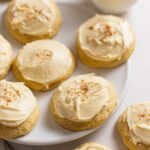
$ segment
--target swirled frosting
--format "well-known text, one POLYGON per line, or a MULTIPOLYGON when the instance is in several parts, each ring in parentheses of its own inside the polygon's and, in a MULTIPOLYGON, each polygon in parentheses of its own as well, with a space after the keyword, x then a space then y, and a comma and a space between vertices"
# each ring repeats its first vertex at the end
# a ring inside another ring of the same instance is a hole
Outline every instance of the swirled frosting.
POLYGON ((28 44, 24 46, 18 55, 16 59, 16 65, 24 78, 31 81, 36 81, 34 82, 45 84, 57 80, 67 72, 71 67, 74 61, 72 55, 70 51, 67 47, 60 43, 56 41, 52 40, 39 40, 28 44))
POLYGON ((89 74, 85 75, 81 75, 67 80, 59 86, 55 93, 53 98, 54 100, 54 105, 55 113, 61 117, 66 118, 70 120, 78 122, 91 120, 94 116, 98 114, 103 107, 105 106, 109 99, 109 92, 108 81, 100 77, 96 76, 93 74, 89 74))
POLYGON ((31 114, 34 110, 37 105, 37 103, 36 99, 33 95, 31 91, 22 83, 16 82, 9 82, 5 80, 1 80, 0 83, 0 124, 11 127, 16 127, 23 123, 31 114))
POLYGON ((0 37, 0 76, 4 74, 9 68, 12 62, 12 58, 13 56, 12 52, 12 48, 9 42, 5 40, 3 36, 1 34, 0 37))
POLYGON ((128 108, 127 113, 127 120, 131 135, 132 139, 135 144, 140 143, 150 146, 150 102, 142 102, 144 103, 137 104, 132 106, 128 108))
POLYGON ((56 14, 55 9, 51 0, 13 0, 10 4, 7 11, 7 18, 9 23, 13 29, 18 31, 22 34, 24 34, 36 36, 40 36, 51 33, 52 32, 52 28, 51 28, 55 22, 56 16, 56 14))
POLYGON ((110 150, 110 149, 106 147, 96 143, 91 142, 93 143, 87 143, 82 145, 75 149, 76 150, 110 150))
POLYGON ((112 16, 95 15, 95 16, 84 23, 79 29, 79 42, 85 54, 92 58, 96 60, 105 61, 109 61, 113 60, 120 59, 123 53, 128 49, 135 39, 134 38, 133 33, 127 21, 124 19, 118 17, 112 16))

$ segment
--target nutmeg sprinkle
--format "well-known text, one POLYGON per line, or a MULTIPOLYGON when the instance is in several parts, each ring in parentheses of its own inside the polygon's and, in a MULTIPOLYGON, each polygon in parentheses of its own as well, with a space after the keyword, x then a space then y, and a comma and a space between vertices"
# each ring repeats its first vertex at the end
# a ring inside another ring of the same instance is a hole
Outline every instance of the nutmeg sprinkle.
POLYGON ((143 121, 144 120, 149 126, 150 124, 150 110, 149 110, 145 108, 143 111, 138 114, 139 121, 143 121))
POLYGON ((97 95, 100 91, 101 90, 101 86, 97 83, 88 81, 81 79, 83 80, 73 82, 76 84, 74 85, 73 83, 73 86, 69 86, 71 87, 67 90, 67 94, 66 103, 68 104, 73 103, 71 104, 75 103, 78 98, 80 98, 80 101, 84 102, 84 101, 88 100, 88 96, 91 94, 97 95))
POLYGON ((105 23, 101 24, 103 23, 100 24, 98 23, 96 24, 92 27, 93 26, 89 27, 90 31, 91 29, 93 33, 90 33, 92 34, 88 37, 89 41, 89 42, 94 40, 95 42, 95 40, 101 42, 105 42, 105 39, 114 35, 115 34, 116 34, 115 28, 114 30, 113 27, 107 23, 105 23))
POLYGON ((44 49, 45 50, 40 50, 35 53, 36 58, 40 64, 41 63, 42 63, 47 61, 51 59, 52 55, 52 52, 48 50, 44 49))
POLYGON ((1 81, 1 86, 0 84, 1 88, 0 86, 2 94, 1 96, 0 94, 0 101, 6 103, 7 106, 8 104, 14 102, 20 98, 22 94, 20 90, 16 88, 15 88, 10 84, 6 83, 5 81, 1 81), (2 87, 5 86, 5 88, 2 87))

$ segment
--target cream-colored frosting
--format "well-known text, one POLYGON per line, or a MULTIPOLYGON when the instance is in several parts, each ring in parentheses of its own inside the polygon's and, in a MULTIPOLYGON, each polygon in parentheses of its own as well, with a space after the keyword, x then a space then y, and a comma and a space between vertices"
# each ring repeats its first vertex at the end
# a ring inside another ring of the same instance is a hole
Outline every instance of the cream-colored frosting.
POLYGON ((131 135, 132 139, 135 144, 138 143, 140 143, 150 146, 150 102, 142 102, 144 103, 137 104, 132 106, 128 108, 127 113, 127 120, 131 135))
POLYGON ((5 80, 1 80, 0 83, 0 124, 11 127, 16 127, 23 123, 31 114, 33 112, 37 105, 37 103, 36 99, 29 88, 26 87, 23 83, 15 82, 10 82, 5 80))
POLYGON ((123 54, 131 45, 135 39, 134 38, 133 34, 129 25, 127 21, 121 18, 120 18, 113 16, 95 15, 94 17, 84 23, 79 29, 79 41, 84 52, 87 55, 91 58, 102 61, 109 61, 113 60, 120 59, 123 54))
POLYGON ((9 68, 12 62, 12 58, 13 56, 12 52, 12 48, 9 42, 5 40, 3 36, 1 34, 0 37, 0 76, 4 74, 9 68))
POLYGON ((82 75, 69 79, 60 85, 57 90, 53 98, 54 100, 54 105, 55 113, 61 117, 64 118, 78 122, 91 120, 94 116, 98 114, 103 107, 105 106, 109 99, 109 82, 104 79, 93 74, 88 74, 86 75, 82 75))
POLYGON ((53 81, 57 80, 63 76, 71 67, 74 61, 71 55, 71 53, 69 49, 67 47, 60 43, 56 41, 52 40, 38 40, 24 46, 23 48, 17 56, 16 65, 24 78, 28 80, 33 81, 44 84, 53 82, 53 81))
POLYGON ((53 2, 50 0, 13 0, 9 5, 7 13, 8 13, 7 17, 8 21, 14 30, 18 30, 20 33, 30 35, 36 36, 40 36, 51 33, 52 31, 52 26, 54 25, 56 17, 56 14, 53 2))
POLYGON ((84 144, 75 149, 76 150, 112 150, 108 148, 99 144, 95 143, 87 143, 85 144, 84 144))

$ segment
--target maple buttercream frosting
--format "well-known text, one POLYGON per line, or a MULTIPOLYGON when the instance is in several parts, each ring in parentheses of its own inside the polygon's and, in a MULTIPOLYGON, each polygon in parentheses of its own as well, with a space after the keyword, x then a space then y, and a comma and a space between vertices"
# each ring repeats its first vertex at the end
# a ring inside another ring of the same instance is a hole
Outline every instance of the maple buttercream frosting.
MULTIPOLYGON (((14 66, 20 73, 20 74, 25 80, 35 82, 44 85, 46 89, 49 89, 49 84, 54 84, 54 83, 59 81, 60 80, 65 80, 62 78, 66 78, 71 74, 75 67, 74 60, 73 56, 71 52, 67 47, 60 43, 56 41, 50 40, 40 40, 28 44, 24 46, 16 58, 14 65, 14 66)), ((17 72, 15 73, 19 80, 23 80, 18 76, 17 72)))
POLYGON ((9 26, 9 30, 11 27, 11 31, 14 31, 13 34, 16 38, 19 38, 18 34, 25 36, 26 34, 26 41, 24 41, 22 40, 25 40, 25 37, 20 39, 24 42, 31 41, 35 39, 47 37, 49 36, 50 37, 54 36, 56 33, 58 29, 61 23, 61 18, 60 13, 54 1, 55 0, 13 0, 9 5, 7 10, 6 17, 7 25, 9 26))
POLYGON ((0 124, 10 127, 16 127, 22 124, 32 113, 37 106, 37 102, 36 99, 32 93, 23 83, 15 82, 10 82, 5 80, 1 80, 0 83, 0 124))
POLYGON ((91 142, 83 144, 82 145, 74 149, 77 150, 112 150, 108 148, 97 143, 91 142))
POLYGON ((1 34, 0 36, 0 78, 2 78, 6 75, 8 71, 11 66, 13 59, 13 54, 11 44, 5 39, 4 38, 1 34))
POLYGON ((69 79, 61 84, 57 89, 54 94, 52 98, 52 103, 53 107, 52 112, 57 116, 63 119, 66 119, 73 122, 80 123, 89 122, 105 108, 109 103, 110 99, 116 104, 117 99, 116 96, 116 91, 112 88, 110 83, 106 80, 101 77, 96 76, 93 74, 88 74, 86 75, 82 75, 69 79), (112 99, 112 95, 109 93, 113 93, 114 97, 112 99))
POLYGON ((135 37, 128 22, 125 19, 113 16, 109 16, 99 15, 98 14, 93 17, 81 25, 79 29, 78 36, 78 52, 80 57, 84 63, 89 63, 91 62, 84 57, 88 57, 91 61, 93 60, 93 64, 90 65, 104 67, 105 67, 109 66, 109 62, 116 61, 121 61, 126 53, 131 49, 133 50, 134 49, 135 41, 135 37), (84 54, 85 56, 82 55, 84 54))
POLYGON ((135 143, 142 143, 146 145, 150 146, 150 104, 148 101, 147 103, 143 103, 137 104, 132 106, 127 109, 127 120, 131 135, 132 139, 135 143))

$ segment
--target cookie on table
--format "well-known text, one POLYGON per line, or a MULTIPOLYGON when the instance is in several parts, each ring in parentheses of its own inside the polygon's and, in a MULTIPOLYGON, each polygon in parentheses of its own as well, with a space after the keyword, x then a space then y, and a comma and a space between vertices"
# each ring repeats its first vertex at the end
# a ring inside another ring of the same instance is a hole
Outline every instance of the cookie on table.
POLYGON ((72 130, 78 131, 93 128, 95 128, 103 124, 110 116, 114 110, 117 104, 117 93, 113 85, 108 81, 101 77, 97 76, 94 75, 96 74, 87 74, 85 75, 80 75, 69 79, 62 83, 55 91, 51 99, 50 104, 51 112, 56 122, 65 128, 72 130))
POLYGON ((97 143, 92 142, 88 142, 88 143, 83 144, 73 150, 112 150, 109 148, 104 146, 97 143))
POLYGON ((64 45, 59 42, 52 40, 39 40, 27 44, 21 49, 16 58, 14 61, 13 67, 13 71, 16 77, 19 81, 25 82, 27 86, 35 90, 39 91, 43 91, 48 90, 54 88, 69 77, 73 72, 75 68, 75 59, 71 51, 64 45))
POLYGON ((131 55, 134 50, 135 50, 136 40, 135 35, 129 24, 125 19, 114 16, 108 15, 98 15, 98 14, 88 20, 79 27, 78 35, 77 40, 77 52, 82 63, 90 67, 95 68, 110 68, 115 67, 126 62, 131 55))
POLYGON ((37 121, 39 117, 39 113, 40 113, 38 104, 36 99, 29 88, 26 87, 23 83, 15 82, 10 82, 5 80, 1 80, 0 83, 0 138, 5 139, 7 138, 8 139, 17 137, 22 136, 26 134, 31 131, 37 122, 37 121))
POLYGON ((5 17, 5 21, 9 31, 16 39, 22 43, 25 43, 30 42, 34 40, 50 38, 54 37, 58 32, 60 28, 62 23, 62 19, 61 14, 54 0, 12 0, 9 5, 6 11, 5 17))
POLYGON ((127 108, 125 112, 122 114, 118 120, 117 125, 118 130, 125 145, 126 145, 129 150, 149 150, 150 148, 150 102, 140 102, 142 103, 135 104, 127 108))
POLYGON ((13 53, 11 45, 1 34, 0 37, 0 79, 4 78, 8 72, 12 64, 13 60, 13 53))

